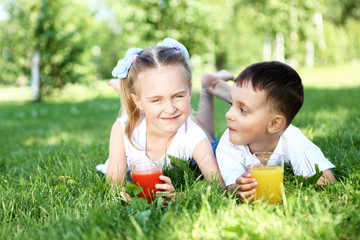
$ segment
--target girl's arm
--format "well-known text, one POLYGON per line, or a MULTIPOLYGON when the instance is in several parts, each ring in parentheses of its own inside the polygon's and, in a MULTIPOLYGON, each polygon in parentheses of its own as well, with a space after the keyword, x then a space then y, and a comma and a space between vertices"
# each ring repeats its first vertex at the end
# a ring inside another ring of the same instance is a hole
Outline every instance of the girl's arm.
POLYGON ((214 155, 213 150, 210 143, 208 139, 202 139, 196 146, 193 152, 193 157, 200 169, 203 175, 208 182, 213 179, 217 179, 223 186, 223 180, 221 176, 217 162, 214 155))
POLYGON ((122 181, 125 175, 127 164, 125 152, 124 135, 121 124, 118 120, 113 124, 110 136, 109 153, 109 160, 106 175, 107 184, 108 183, 112 185, 117 184, 121 184, 122 181))

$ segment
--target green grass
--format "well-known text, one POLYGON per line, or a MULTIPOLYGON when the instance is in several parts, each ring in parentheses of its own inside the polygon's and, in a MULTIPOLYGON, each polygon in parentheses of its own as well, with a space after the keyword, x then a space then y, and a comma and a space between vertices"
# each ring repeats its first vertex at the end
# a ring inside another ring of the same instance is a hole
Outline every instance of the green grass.
MULTIPOLYGON (((360 129, 359 101, 360 85, 358 78, 359 65, 348 65, 324 69, 299 71, 305 82, 305 103, 294 122, 324 153, 337 167, 334 173, 339 183, 321 188, 312 185, 307 186, 298 181, 285 180, 286 198, 282 206, 269 206, 264 203, 242 204, 214 184, 209 185, 187 168, 181 168, 173 175, 179 189, 183 190, 183 195, 174 202, 164 206, 159 198, 153 205, 136 197, 131 204, 123 201, 117 191, 106 185, 102 174, 95 171, 96 164, 104 162, 107 157, 109 133, 119 109, 119 99, 103 82, 87 88, 77 86, 68 88, 64 93, 48 99, 46 103, 34 104, 26 102, 25 93, 19 101, 15 101, 16 93, 10 94, 11 89, 0 89, 9 94, 0 103, 0 239, 199 239, 359 239, 360 227, 360 129), (345 80, 338 77, 344 70, 349 78, 345 80)), ((226 122, 223 117, 229 105, 216 100, 216 129, 219 137, 226 128, 226 122)), ((193 94, 193 105, 196 110, 197 94, 193 94)))

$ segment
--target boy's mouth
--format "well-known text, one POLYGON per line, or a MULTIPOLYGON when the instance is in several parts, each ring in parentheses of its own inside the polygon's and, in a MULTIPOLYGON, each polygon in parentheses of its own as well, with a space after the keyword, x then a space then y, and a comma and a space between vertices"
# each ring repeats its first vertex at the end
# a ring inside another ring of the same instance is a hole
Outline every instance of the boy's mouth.
POLYGON ((230 127, 228 127, 228 128, 230 132, 234 132, 236 130, 230 127))

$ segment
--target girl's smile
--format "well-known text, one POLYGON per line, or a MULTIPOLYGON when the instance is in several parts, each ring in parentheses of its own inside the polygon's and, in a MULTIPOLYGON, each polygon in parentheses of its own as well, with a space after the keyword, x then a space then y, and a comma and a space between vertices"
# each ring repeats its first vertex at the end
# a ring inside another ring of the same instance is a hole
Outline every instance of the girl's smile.
POLYGON ((174 117, 168 118, 162 118, 163 120, 168 121, 175 121, 176 120, 181 116, 179 115, 174 117))

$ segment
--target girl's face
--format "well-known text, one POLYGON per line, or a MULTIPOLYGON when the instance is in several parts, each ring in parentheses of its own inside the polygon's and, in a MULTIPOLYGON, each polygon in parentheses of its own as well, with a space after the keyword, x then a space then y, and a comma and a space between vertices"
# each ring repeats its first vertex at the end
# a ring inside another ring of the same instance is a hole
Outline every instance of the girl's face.
POLYGON ((176 132, 188 117, 191 111, 191 107, 190 103, 191 93, 186 75, 182 66, 178 65, 172 66, 162 66, 158 68, 150 69, 142 73, 138 77, 138 83, 139 95, 133 95, 133 99, 139 108, 144 111, 147 119, 147 130, 157 134, 166 135, 172 135, 176 132))

